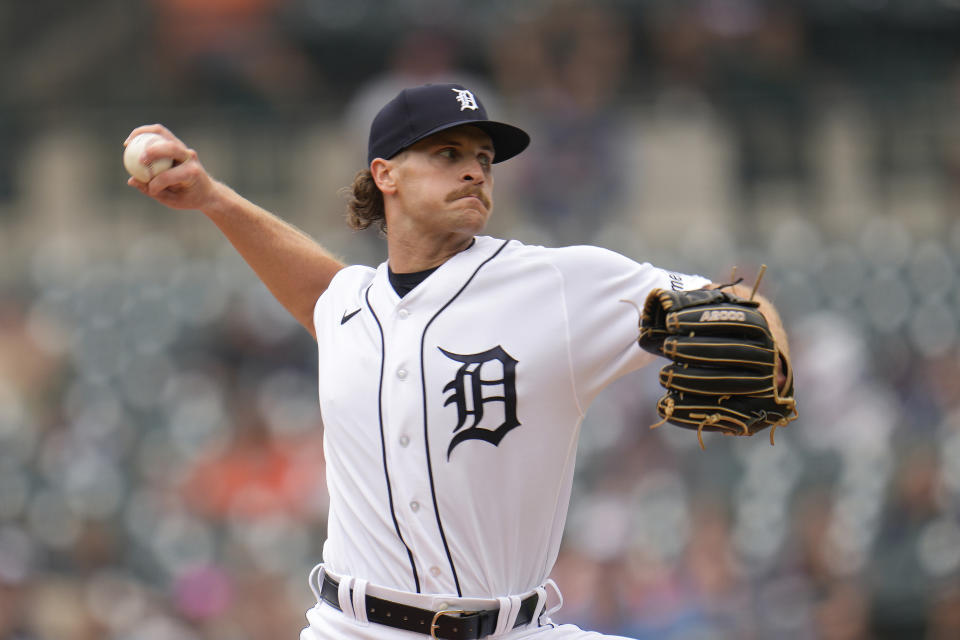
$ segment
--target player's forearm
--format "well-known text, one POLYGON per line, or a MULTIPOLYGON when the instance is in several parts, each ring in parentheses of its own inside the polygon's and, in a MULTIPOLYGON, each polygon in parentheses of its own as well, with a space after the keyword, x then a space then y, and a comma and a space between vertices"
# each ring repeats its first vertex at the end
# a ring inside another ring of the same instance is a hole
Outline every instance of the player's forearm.
POLYGON ((222 183, 215 183, 215 194, 201 210, 217 226, 281 304, 314 336, 314 329, 312 319, 313 309, 317 299, 344 264, 306 234, 290 224, 244 198, 222 183))

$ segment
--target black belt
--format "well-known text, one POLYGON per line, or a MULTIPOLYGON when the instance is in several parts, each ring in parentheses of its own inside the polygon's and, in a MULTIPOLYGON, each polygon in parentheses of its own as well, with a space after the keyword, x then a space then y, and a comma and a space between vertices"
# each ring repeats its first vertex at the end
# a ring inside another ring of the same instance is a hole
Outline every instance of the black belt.
MULTIPOLYGON (((479 640, 494 633, 499 615, 499 609, 479 611, 446 610, 437 612, 410 606, 366 595, 365 602, 367 619, 371 622, 409 631, 418 632, 434 638, 446 640, 479 640)), ((513 628, 531 623, 538 604, 538 594, 534 593, 521 601, 520 608, 513 628)), ((338 581, 325 574, 321 588, 321 596, 324 601, 340 611, 338 581)))

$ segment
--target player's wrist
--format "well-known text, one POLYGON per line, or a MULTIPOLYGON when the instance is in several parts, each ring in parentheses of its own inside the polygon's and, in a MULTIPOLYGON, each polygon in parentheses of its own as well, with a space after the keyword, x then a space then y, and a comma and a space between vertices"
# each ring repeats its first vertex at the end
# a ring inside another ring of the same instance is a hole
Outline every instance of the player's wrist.
POLYGON ((238 207, 241 207, 246 200, 230 187, 224 183, 209 177, 210 182, 205 200, 199 210, 212 219, 222 219, 230 216, 232 212, 236 211, 238 207))

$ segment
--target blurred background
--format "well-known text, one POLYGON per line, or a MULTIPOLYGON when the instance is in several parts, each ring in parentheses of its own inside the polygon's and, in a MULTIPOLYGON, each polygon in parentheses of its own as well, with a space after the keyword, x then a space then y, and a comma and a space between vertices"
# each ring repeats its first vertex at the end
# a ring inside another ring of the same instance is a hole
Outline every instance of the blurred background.
POLYGON ((946 639, 960 637, 960 158, 960 0, 623 0, 617 1, 317 0, 0 0, 0 586, 0 637, 4 640, 229 640, 296 637, 313 600, 305 579, 324 541, 326 502, 312 340, 284 312, 203 216, 167 210, 126 187, 120 146, 133 126, 162 121, 195 149, 210 172, 303 229, 349 261, 377 265, 386 255, 381 237, 347 230, 341 188, 364 163, 367 124, 379 106, 408 84, 457 79, 478 91, 494 117, 516 123, 534 134, 530 151, 497 169, 497 208, 489 232, 543 245, 596 243, 660 266, 726 281, 734 264, 749 281, 767 263, 761 291, 777 302, 791 335, 800 418, 769 440, 707 436, 701 452, 694 433, 669 427, 649 431, 659 390, 654 366, 617 382, 598 399, 584 423, 576 484, 563 549, 555 570, 566 603, 554 619, 636 638, 946 639))

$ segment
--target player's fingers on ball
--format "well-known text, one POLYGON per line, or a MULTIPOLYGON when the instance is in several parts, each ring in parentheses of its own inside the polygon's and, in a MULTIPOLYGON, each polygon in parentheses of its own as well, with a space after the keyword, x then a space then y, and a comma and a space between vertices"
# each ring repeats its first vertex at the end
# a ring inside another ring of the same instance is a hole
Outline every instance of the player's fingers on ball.
POLYGON ((167 190, 171 189, 181 191, 190 190, 192 186, 198 184, 200 177, 199 171, 196 165, 192 164, 180 164, 158 174, 151 179, 148 185, 148 194, 152 196, 156 196, 167 190))
POLYGON ((189 148, 183 147, 183 149, 172 156, 174 162, 174 166, 184 164, 192 160, 198 160, 198 155, 196 151, 189 148))
POLYGON ((144 133, 155 133, 162 135, 166 128, 159 124, 151 124, 149 125, 142 125, 135 128, 129 133, 123 144, 124 148, 136 137, 144 133))
POLYGON ((147 193, 152 196, 156 196, 165 190, 182 183, 184 179, 177 167, 163 172, 153 177, 147 185, 147 193))
POLYGON ((147 183, 142 182, 133 177, 129 177, 127 181, 128 185, 137 189, 143 193, 147 193, 147 183))
POLYGON ((190 157, 189 150, 179 141, 169 140, 165 140, 161 142, 157 142, 146 147, 140 157, 140 161, 145 164, 150 164, 157 160, 167 158, 172 158, 175 164, 180 164, 190 157))
POLYGON ((124 142, 124 146, 128 145, 136 136, 145 133, 154 133, 164 138, 183 144, 168 128, 161 124, 157 123, 158 124, 141 125, 132 130, 124 142))

